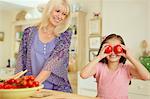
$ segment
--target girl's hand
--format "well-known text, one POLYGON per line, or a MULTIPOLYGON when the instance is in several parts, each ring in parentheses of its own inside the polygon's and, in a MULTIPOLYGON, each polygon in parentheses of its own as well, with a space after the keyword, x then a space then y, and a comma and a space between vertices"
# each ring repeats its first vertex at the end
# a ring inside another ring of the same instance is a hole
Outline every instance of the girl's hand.
POLYGON ((112 52, 110 53, 105 53, 105 51, 109 44, 107 44, 107 43, 103 45, 99 54, 98 57, 101 57, 101 59, 105 58, 105 57, 110 55, 112 52))
POLYGON ((129 54, 129 50, 126 46, 121 44, 121 46, 123 49, 124 50, 123 53, 119 53, 118 55, 120 55, 126 58, 128 58, 129 54))

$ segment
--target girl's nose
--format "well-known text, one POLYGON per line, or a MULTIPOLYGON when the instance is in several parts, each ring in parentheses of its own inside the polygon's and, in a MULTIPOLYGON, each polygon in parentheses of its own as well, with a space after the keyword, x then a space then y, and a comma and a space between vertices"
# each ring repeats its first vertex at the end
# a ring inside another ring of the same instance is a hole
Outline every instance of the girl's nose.
POLYGON ((115 52, 113 51, 110 53, 113 55, 115 55, 115 52))

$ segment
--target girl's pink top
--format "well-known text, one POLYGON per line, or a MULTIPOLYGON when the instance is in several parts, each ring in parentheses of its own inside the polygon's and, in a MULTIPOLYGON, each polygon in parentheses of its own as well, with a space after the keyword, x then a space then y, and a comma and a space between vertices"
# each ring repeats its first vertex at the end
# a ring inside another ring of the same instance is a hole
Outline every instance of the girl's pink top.
POLYGON ((107 68, 107 64, 99 63, 97 64, 96 65, 97 70, 95 76, 97 83, 97 97, 102 97, 99 99, 128 99, 128 89, 129 83, 131 79, 131 74, 130 76, 129 69, 130 65, 122 64, 120 63, 116 71, 110 71, 108 67, 107 68))

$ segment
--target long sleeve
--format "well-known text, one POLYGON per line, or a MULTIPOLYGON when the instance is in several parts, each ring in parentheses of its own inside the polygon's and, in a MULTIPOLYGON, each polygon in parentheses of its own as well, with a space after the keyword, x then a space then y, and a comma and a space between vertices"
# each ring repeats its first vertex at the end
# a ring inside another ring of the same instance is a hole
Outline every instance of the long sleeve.
POLYGON ((30 31, 31 33, 31 28, 29 27, 25 29, 23 33, 23 37, 20 45, 19 50, 17 57, 15 71, 15 73, 17 73, 21 71, 26 69, 27 55, 27 45, 29 37, 30 31))
POLYGON ((62 33, 58 39, 58 41, 53 51, 52 52, 52 53, 49 58, 46 62, 43 68, 43 70, 50 71, 54 74, 60 77, 65 79, 66 81, 67 79, 67 71, 68 73, 67 69, 69 58, 69 48, 71 41, 71 35, 72 35, 71 31, 64 31, 66 32, 62 33))

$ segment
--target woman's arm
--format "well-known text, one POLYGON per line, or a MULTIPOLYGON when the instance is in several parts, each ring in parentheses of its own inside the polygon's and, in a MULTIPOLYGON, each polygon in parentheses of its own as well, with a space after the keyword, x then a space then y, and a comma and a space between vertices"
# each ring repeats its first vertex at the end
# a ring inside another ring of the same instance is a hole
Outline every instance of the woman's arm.
POLYGON ((32 29, 33 28, 29 27, 27 28, 23 31, 23 36, 20 44, 18 54, 17 52, 17 57, 15 70, 15 74, 19 72, 21 72, 21 71, 26 69, 26 65, 27 53, 27 44, 29 37, 32 32, 31 33, 32 29))
POLYGON ((64 32, 63 34, 61 34, 59 38, 56 38, 58 41, 55 47, 52 52, 52 53, 45 63, 43 67, 43 68, 39 74, 36 78, 36 80, 40 82, 41 83, 43 83, 51 74, 52 73, 58 76, 59 77, 64 77, 64 72, 68 71, 67 70, 69 55, 69 48, 71 41, 71 37, 72 33, 69 31, 64 32))
POLYGON ((49 71, 42 70, 39 74, 39 75, 34 79, 40 83, 42 83, 49 77, 51 72, 49 71))

